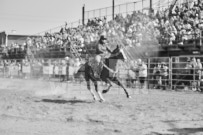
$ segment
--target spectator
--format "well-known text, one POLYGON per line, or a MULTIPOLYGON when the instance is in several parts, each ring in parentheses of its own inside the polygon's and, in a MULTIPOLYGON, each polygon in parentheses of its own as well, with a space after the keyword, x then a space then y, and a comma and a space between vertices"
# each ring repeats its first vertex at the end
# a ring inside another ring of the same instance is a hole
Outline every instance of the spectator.
POLYGON ((128 86, 132 87, 131 86, 134 88, 136 87, 136 80, 137 82, 139 75, 138 77, 139 70, 138 69, 138 65, 136 59, 135 61, 131 60, 133 61, 130 61, 130 70, 128 70, 128 79, 127 77, 128 86))
POLYGON ((202 74, 201 76, 202 68, 202 64, 200 60, 201 59, 197 59, 197 64, 195 68, 196 70, 197 76, 196 74, 197 86, 197 91, 201 91, 200 88, 200 84, 201 78, 202 74))
POLYGON ((138 64, 139 74, 140 88, 140 89, 144 89, 144 87, 147 75, 147 65, 144 63, 145 62, 140 59, 138 59, 138 64))
POLYGON ((160 75, 161 73, 162 88, 164 90, 166 90, 168 83, 168 68, 166 63, 164 61, 163 63, 162 61, 161 66, 160 72, 161 70, 160 75))
POLYGON ((161 64, 159 63, 157 63, 153 69, 153 77, 154 87, 152 88, 157 89, 161 84, 160 85, 161 75, 160 77, 161 64))

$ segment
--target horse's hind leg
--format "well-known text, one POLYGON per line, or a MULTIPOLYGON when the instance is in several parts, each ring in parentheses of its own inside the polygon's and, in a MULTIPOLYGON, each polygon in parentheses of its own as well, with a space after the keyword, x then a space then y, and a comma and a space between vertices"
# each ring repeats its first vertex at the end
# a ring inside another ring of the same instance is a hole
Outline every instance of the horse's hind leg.
POLYGON ((85 79, 87 83, 87 88, 90 92, 93 97, 94 100, 96 100, 96 97, 91 88, 90 83, 90 78, 86 77, 85 78, 85 79))
POLYGON ((107 93, 110 89, 112 86, 111 82, 108 78, 104 81, 108 84, 108 88, 102 91, 102 93, 107 93))
POLYGON ((126 89, 120 81, 115 77, 110 80, 119 86, 122 87, 127 97, 127 98, 131 98, 131 97, 126 89))

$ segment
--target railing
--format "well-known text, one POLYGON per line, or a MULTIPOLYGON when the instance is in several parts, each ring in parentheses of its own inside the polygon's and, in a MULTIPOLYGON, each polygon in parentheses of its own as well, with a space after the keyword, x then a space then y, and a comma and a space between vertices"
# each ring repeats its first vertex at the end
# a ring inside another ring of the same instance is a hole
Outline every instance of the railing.
MULTIPOLYGON (((202 80, 203 72, 201 67, 195 66, 191 67, 190 65, 192 65, 195 63, 194 58, 202 64, 203 58, 202 56, 190 56, 186 57, 157 57, 142 59, 146 62, 148 69, 147 68, 146 88, 152 89, 156 88, 160 89, 173 90, 193 90, 198 89, 203 90, 202 80), (160 64, 157 69, 157 64, 160 64), (190 62, 187 61, 190 60, 190 62)), ((31 79, 54 80, 63 81, 68 79, 66 78, 73 78, 79 67, 75 65, 75 61, 72 59, 68 62, 63 59, 36 59, 32 61, 27 61, 20 59, 13 59, 11 60, 2 60, 0 63, 0 77, 8 78, 31 79)), ((137 73, 129 67, 132 67, 131 63, 126 64, 119 61, 118 66, 119 71, 118 72, 118 76, 127 87, 131 87, 140 88, 136 85, 139 84, 139 68, 137 73)), ((82 80, 82 78, 78 78, 76 79, 82 80)))
MULTIPOLYGON (((133 11, 138 11, 143 12, 148 14, 149 6, 149 1, 147 0, 138 0, 138 1, 126 3, 124 4, 116 5, 114 10, 115 14, 115 15, 120 14, 121 14, 124 16, 128 14, 135 12, 133 11)), ((112 20, 112 7, 104 7, 106 8, 102 8, 93 10, 85 11, 85 23, 87 23, 88 19, 92 19, 96 17, 97 18, 106 17, 108 21, 109 20, 112 20)), ((39 35, 43 36, 46 32, 52 33, 57 32, 59 32, 62 27, 63 29, 66 25, 67 28, 73 28, 83 24, 81 19, 78 20, 73 22, 69 22, 65 25, 61 25, 54 28, 49 29, 35 34, 33 35, 39 35)), ((163 2, 161 1, 153 3, 153 9, 155 10, 159 10, 164 8, 168 8, 172 0, 168 0, 167 2, 163 2)))
POLYGON ((68 63, 66 60, 62 59, 47 59, 43 58, 45 59, 36 59, 28 61, 24 59, 1 60, 0 67, 0 77, 7 78, 27 79, 35 79, 59 81, 66 81, 73 78, 74 73, 75 73, 77 68, 79 68, 79 67, 75 65, 74 59, 71 59, 68 63))
POLYGON ((151 81, 152 83, 148 83, 152 85, 151 88, 152 88, 155 86, 161 88, 167 87, 167 89, 180 90, 188 90, 203 89, 203 86, 201 86, 201 79, 203 74, 201 66, 200 67, 196 66, 193 66, 192 68, 192 64, 196 63, 194 59, 199 59, 202 65, 203 57, 199 56, 177 57, 166 58, 168 59, 167 62, 165 58, 150 58, 150 61, 155 61, 149 63, 148 74, 149 82, 151 81), (168 68, 168 72, 167 70, 168 75, 164 79, 166 80, 163 80, 163 75, 159 74, 153 73, 153 70, 156 64, 160 63, 164 61, 168 68))
MULTIPOLYGON (((145 0, 142 1, 140 0, 139 1, 133 2, 117 5, 114 7, 114 11, 115 15, 120 14, 126 15, 133 12, 134 11, 142 11, 143 8, 150 7, 145 5, 149 5, 147 1, 145 0), (145 6, 145 7, 143 6, 144 4, 145 6)), ((112 7, 104 7, 106 8, 94 9, 96 10, 85 11, 85 18, 86 16, 85 20, 92 19, 96 17, 98 18, 105 17, 108 19, 106 20, 112 20, 112 7)))

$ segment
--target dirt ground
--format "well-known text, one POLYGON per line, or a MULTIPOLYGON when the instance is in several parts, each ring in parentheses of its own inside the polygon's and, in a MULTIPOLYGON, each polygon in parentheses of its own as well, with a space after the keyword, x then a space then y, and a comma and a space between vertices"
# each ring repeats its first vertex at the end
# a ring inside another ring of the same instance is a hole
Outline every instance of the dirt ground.
POLYGON ((78 85, 80 84, 64 83, 60 84, 40 81, 41 80, 35 81, 8 79, 0 79, 1 83, 0 90, 0 135, 174 135, 203 135, 203 94, 192 92, 180 92, 156 90, 150 90, 128 89, 132 95, 132 99, 127 99, 122 90, 114 87, 110 92, 104 95, 106 102, 102 103, 94 101, 84 84, 78 85))

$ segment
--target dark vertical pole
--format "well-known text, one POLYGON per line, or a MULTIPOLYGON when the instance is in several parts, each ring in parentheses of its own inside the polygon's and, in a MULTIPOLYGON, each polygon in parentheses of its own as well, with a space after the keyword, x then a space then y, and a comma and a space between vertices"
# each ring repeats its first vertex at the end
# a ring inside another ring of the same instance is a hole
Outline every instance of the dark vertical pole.
POLYGON ((202 33, 203 31, 200 31, 200 48, 202 45, 202 33))
POLYGON ((82 25, 86 24, 85 23, 85 5, 83 5, 82 10, 82 25))
POLYGON ((114 21, 114 12, 115 4, 114 0, 112 2, 112 18, 114 21))
POLYGON ((152 0, 150 0, 150 14, 152 11, 152 0))
POLYGON ((142 14, 143 12, 143 0, 142 1, 142 14))

